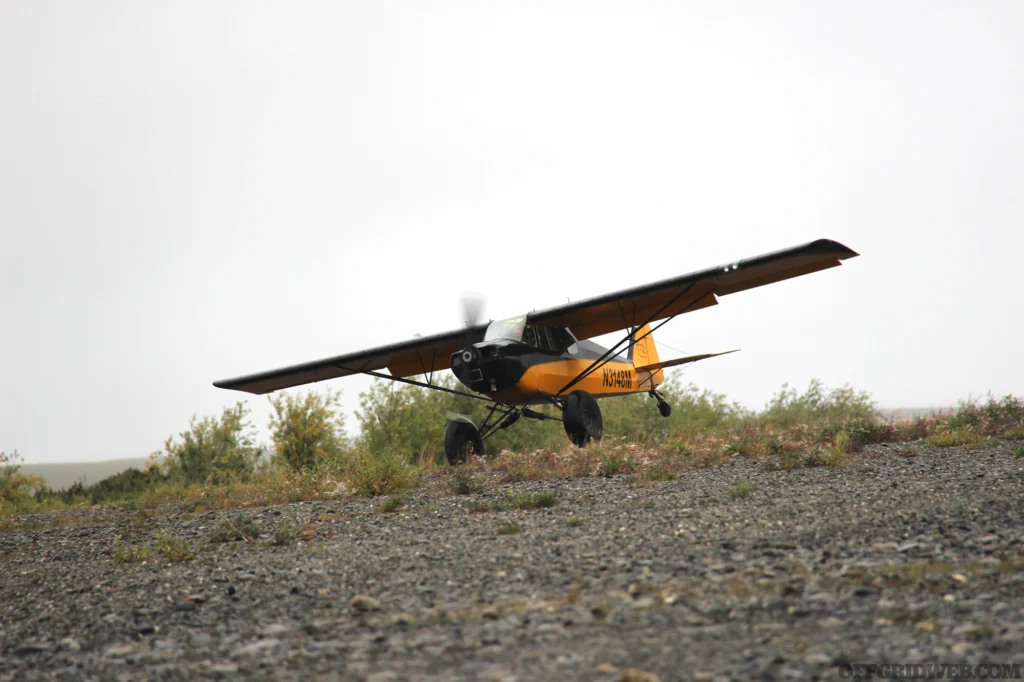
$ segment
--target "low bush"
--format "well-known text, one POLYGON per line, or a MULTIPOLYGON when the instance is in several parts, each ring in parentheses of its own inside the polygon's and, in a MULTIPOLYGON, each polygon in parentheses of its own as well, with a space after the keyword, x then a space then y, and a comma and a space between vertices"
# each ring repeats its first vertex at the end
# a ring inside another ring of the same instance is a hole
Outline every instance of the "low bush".
POLYGON ((350 468, 349 479, 353 489, 360 494, 368 496, 388 495, 405 492, 416 485, 419 474, 417 467, 395 449, 387 449, 378 454, 365 452, 361 452, 355 456, 350 468))
POLYGON ((986 441, 986 437, 967 428, 961 427, 953 430, 943 431, 930 435, 925 439, 926 443, 933 446, 948 447, 976 447, 982 444, 986 441))

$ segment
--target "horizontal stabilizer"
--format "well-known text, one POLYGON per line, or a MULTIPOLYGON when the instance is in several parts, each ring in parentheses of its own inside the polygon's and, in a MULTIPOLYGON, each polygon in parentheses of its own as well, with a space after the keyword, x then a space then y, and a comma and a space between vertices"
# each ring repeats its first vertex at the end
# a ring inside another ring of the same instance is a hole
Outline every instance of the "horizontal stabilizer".
POLYGON ((689 356, 666 361, 661 361, 648 365, 635 367, 637 372, 653 372, 665 368, 677 366, 731 353, 738 352, 738 349, 717 353, 711 353, 689 356))

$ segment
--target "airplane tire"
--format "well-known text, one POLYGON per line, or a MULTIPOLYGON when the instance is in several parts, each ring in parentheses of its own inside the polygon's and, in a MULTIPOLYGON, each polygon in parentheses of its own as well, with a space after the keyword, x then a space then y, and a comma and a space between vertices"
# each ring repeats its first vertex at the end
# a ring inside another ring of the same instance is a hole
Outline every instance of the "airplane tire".
POLYGON ((579 389, 570 394, 566 400, 563 410, 563 423, 565 431, 571 441, 579 447, 584 447, 590 440, 600 440, 603 432, 603 422, 600 409, 597 400, 590 394, 579 389))
POLYGON ((483 455, 483 446, 479 431, 473 424, 463 421, 450 421, 446 427, 444 437, 445 454, 450 465, 454 466, 464 463, 470 455, 483 455))
POLYGON ((670 404, 664 401, 658 402, 658 408, 661 415, 666 418, 670 416, 672 409, 670 404))

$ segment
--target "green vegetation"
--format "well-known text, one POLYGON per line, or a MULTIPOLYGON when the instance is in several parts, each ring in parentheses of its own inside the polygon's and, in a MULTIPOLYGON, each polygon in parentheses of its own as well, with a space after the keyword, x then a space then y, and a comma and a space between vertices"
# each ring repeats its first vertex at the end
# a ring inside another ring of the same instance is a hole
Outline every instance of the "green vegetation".
POLYGON ((180 442, 175 442, 173 437, 168 438, 164 446, 163 457, 154 452, 154 458, 167 476, 174 481, 185 483, 223 483, 235 480, 244 481, 251 478, 260 449, 255 444, 252 425, 247 419, 248 411, 240 401, 233 407, 225 408, 220 419, 209 417, 199 419, 194 416, 190 422, 190 430, 180 433, 180 442))
POLYGON ((486 487, 480 476, 473 472, 469 465, 457 467, 451 477, 451 485, 453 493, 457 495, 463 495, 478 494, 484 492, 486 487))
POLYGON ((571 528, 579 527, 584 525, 589 521, 585 518, 581 517, 571 517, 565 521, 564 526, 571 528))
POLYGON ((153 551, 152 545, 148 543, 137 545, 127 545, 117 542, 114 546, 112 555, 115 562, 119 564, 128 563, 136 563, 149 561, 152 557, 153 551))
POLYGON ((374 510, 378 513, 393 513, 405 506, 405 498, 396 495, 386 500, 377 506, 374 510))
POLYGON ((741 498, 749 496, 750 494, 754 492, 755 488, 752 484, 746 481, 741 481, 729 490, 729 495, 733 497, 741 498))
POLYGON ((170 533, 160 533, 155 540, 155 551, 170 562, 178 562, 192 560, 196 556, 193 548, 190 542, 186 539, 170 533))
POLYGON ((418 469, 407 457, 393 447, 380 453, 358 452, 354 458, 349 469, 350 483, 357 493, 368 496, 388 495, 405 492, 415 486, 419 474, 418 469))
POLYGON ((1013 451, 1013 456, 1018 459, 1024 458, 1024 445, 1016 447, 1013 451))
POLYGON ((322 394, 311 392, 301 395, 291 395, 283 394, 278 397, 269 399, 274 410, 269 424, 276 457, 295 471, 315 470, 339 461, 347 450, 342 418, 338 414, 341 395, 328 389, 322 394))
POLYGON ((21 458, 16 449, 10 453, 0 451, 0 517, 23 510, 29 510, 35 506, 36 495, 46 487, 42 478, 23 474, 19 471, 21 458))
MULTIPOLYGON (((18 451, 0 453, 0 523, 11 528, 19 514, 103 504, 122 504, 145 510, 173 503, 185 511, 228 510, 306 500, 327 500, 341 495, 390 496, 377 510, 397 510, 405 493, 422 484, 461 495, 481 494, 492 484, 534 480, 630 474, 638 486, 675 480, 685 470, 722 464, 736 457, 760 462, 766 469, 784 471, 813 466, 839 467, 857 463, 864 448, 877 443, 920 441, 933 446, 974 448, 991 438, 1024 441, 1024 401, 1013 396, 963 402, 954 413, 899 421, 883 419, 870 396, 848 387, 830 389, 814 379, 803 393, 785 384, 759 413, 743 408, 717 393, 669 380, 659 390, 674 407, 670 418, 661 418, 654 400, 643 394, 601 401, 606 437, 582 449, 568 444, 559 422, 526 420, 486 441, 487 453, 458 468, 447 467, 441 447, 446 412, 462 413, 481 423, 486 404, 468 398, 379 381, 361 395, 358 437, 346 439, 336 392, 312 393, 272 398, 270 424, 273 457, 264 461, 243 403, 225 409, 219 417, 193 417, 187 430, 167 441, 145 470, 130 469, 91 485, 78 483, 62 491, 48 490, 40 478, 21 474, 18 451)), ((470 512, 541 508, 558 503, 553 493, 539 493, 466 505, 470 512)), ((261 534, 232 516, 214 531, 219 538, 252 540, 261 534)), ((124 547, 116 550, 128 562, 144 550, 124 547)), ((441 385, 454 385, 454 377, 440 378, 441 385)), ((906 448, 907 457, 921 450, 906 448)), ((284 528, 282 541, 293 535, 284 528)))
POLYGON ((925 440, 929 445, 945 447, 957 446, 964 447, 975 447, 980 445, 986 441, 986 437, 967 428, 958 428, 950 431, 944 431, 930 435, 925 440))
POLYGON ((503 525, 497 528, 496 531, 499 535, 508 535, 520 533, 522 531, 522 527, 520 525, 513 523, 509 524, 503 525))
POLYGON ((554 492, 547 491, 543 492, 520 494, 508 494, 508 502, 511 507, 517 509, 530 509, 549 508, 555 506, 558 500, 554 492))
POLYGON ((264 532, 262 527, 250 514, 244 513, 221 516, 210 534, 210 541, 218 543, 240 541, 251 543, 264 532))
POLYGON ((301 526, 297 520, 291 517, 287 517, 281 521, 275 530, 272 539, 272 544, 280 546, 289 545, 295 542, 298 537, 301 530, 301 526))

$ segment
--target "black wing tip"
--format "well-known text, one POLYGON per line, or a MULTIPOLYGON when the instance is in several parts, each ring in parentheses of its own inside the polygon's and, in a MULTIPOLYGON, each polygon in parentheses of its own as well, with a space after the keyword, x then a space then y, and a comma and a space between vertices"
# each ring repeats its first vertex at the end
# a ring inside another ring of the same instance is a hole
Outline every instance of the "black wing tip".
POLYGON ((815 241, 808 245, 813 251, 823 253, 835 253, 840 260, 859 256, 860 254, 840 242, 827 238, 823 238, 815 241))

